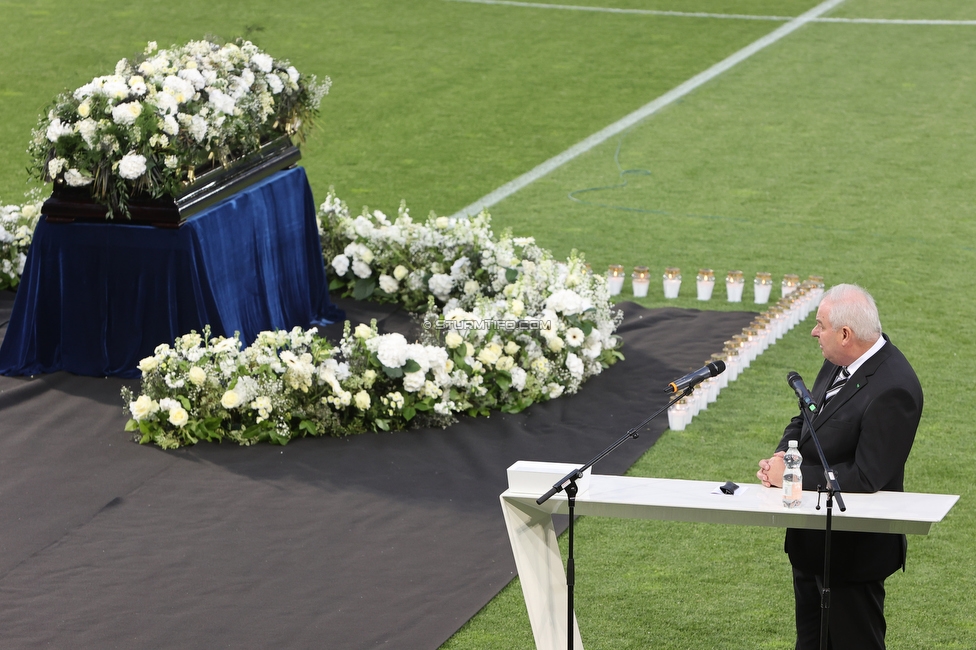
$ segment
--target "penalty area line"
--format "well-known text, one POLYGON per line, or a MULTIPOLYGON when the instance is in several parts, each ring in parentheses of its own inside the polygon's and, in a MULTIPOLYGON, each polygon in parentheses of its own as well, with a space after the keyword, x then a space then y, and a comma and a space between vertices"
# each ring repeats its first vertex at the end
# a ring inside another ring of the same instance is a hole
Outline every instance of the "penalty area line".
POLYGON ((464 217, 473 216, 497 203, 593 148, 643 120, 676 101, 760 51, 773 44, 841 4, 845 0, 828 0, 783 25, 761 38, 633 112, 580 142, 455 213, 452 217, 464 217))

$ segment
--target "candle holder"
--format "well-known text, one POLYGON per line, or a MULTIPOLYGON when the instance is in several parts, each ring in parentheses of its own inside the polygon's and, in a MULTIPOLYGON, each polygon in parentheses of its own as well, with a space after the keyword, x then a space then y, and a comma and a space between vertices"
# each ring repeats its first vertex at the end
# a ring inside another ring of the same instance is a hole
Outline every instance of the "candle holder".
POLYGON ((608 279, 608 291, 610 296, 620 295, 624 282, 624 267, 621 265, 610 265, 607 273, 608 279))
POLYGON ((667 267, 664 272, 663 283, 664 297, 667 299, 673 299, 678 297, 682 278, 679 267, 667 267))
POLYGON ((632 284, 633 294, 635 297, 642 298, 647 296, 650 280, 650 275, 648 267, 644 266, 635 266, 632 275, 632 284))
POLYGON ((771 273, 765 272, 757 272, 754 282, 755 295, 754 300, 756 304, 763 304, 768 303, 772 285, 772 277, 771 273))
POLYGON ((698 300, 703 301, 710 300, 713 292, 715 281, 713 269, 700 269, 696 277, 697 293, 698 300))
POLYGON ((726 278, 727 298, 729 302, 741 302, 744 285, 744 275, 742 271, 734 270, 728 272, 726 278))
POLYGON ((687 401, 687 397, 680 400, 668 409, 668 414, 669 428, 674 431, 683 431, 691 418, 691 410, 687 401))
POLYGON ((800 285, 799 275, 794 274, 785 274, 781 284, 781 296, 785 297, 797 290, 800 285))

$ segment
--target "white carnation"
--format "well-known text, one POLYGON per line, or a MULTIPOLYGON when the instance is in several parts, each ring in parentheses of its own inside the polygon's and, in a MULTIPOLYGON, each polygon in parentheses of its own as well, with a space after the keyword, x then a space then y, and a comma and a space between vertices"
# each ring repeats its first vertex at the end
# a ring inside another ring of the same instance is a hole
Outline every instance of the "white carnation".
POLYGON ((201 115, 195 115, 191 118, 189 129, 191 134, 198 142, 202 142, 207 133, 207 122, 201 115))
POLYGON ((251 63, 260 71, 266 73, 271 72, 273 64, 273 58, 267 54, 258 52, 251 57, 251 63))
POLYGON ((93 180, 92 178, 84 175, 74 168, 70 168, 64 175, 65 182, 72 187, 82 187, 90 184, 93 180))
POLYGON ((400 368, 406 363, 407 357, 408 345, 404 336, 398 333, 393 333, 380 336, 376 344, 376 349, 377 357, 382 364, 389 368, 400 368))
POLYGON ((450 296, 451 291, 453 287, 453 279, 448 275, 440 273, 435 273, 430 278, 428 282, 428 286, 431 292, 441 301, 446 301, 450 296))
POLYGON ((344 276, 349 269, 350 261, 347 255, 341 254, 332 259, 331 265, 339 276, 344 276))
POLYGON ((357 277, 365 279, 372 275, 372 271, 369 265, 360 260, 355 260, 352 264, 352 268, 354 273, 357 277))
POLYGON ((413 393, 419 391, 425 387, 426 380, 425 377, 425 373, 418 371, 417 372, 405 373, 403 380, 403 386, 405 391, 413 393))
POLYGON ((56 118, 51 121, 46 132, 47 139, 51 142, 56 142, 60 137, 73 134, 74 130, 72 126, 61 122, 60 118, 56 118))
POLYGON ((575 353, 568 353, 565 364, 567 368, 574 377, 581 378, 584 372, 584 365, 581 359, 575 353))
POLYGON ((510 371, 512 381, 512 385, 515 390, 520 392, 524 389, 527 376, 526 372, 522 367, 515 366, 510 371))
POLYGON ((119 175, 123 178, 131 180, 138 178, 146 172, 146 158, 140 154, 130 153, 124 156, 119 163, 119 175))
POLYGON ((273 94, 279 94, 284 89, 284 85, 280 78, 275 74, 265 74, 265 80, 269 88, 273 94))

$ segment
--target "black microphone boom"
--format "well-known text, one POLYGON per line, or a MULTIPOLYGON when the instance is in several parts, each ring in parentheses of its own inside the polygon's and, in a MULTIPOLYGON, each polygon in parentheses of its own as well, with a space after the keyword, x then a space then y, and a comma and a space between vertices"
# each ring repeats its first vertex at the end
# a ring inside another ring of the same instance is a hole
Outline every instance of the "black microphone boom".
POLYGON ((724 361, 719 360, 707 364, 703 367, 672 382, 664 390, 664 392, 675 393, 697 385, 708 378, 717 376, 726 370, 726 365, 724 361))
POLYGON ((816 412, 817 408, 816 404, 806 387, 800 375, 794 371, 790 371, 787 376, 787 381, 798 397, 803 408, 807 409, 812 413, 816 412))

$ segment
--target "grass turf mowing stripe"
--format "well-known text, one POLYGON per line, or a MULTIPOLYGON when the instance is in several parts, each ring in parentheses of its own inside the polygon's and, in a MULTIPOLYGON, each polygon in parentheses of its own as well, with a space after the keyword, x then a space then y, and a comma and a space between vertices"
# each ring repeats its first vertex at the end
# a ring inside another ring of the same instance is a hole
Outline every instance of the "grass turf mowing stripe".
POLYGON ((451 216, 458 217, 470 216, 492 206, 573 159, 655 113, 770 45, 782 39, 813 20, 841 4, 844 0, 827 0, 699 74, 644 106, 506 184, 451 216))

